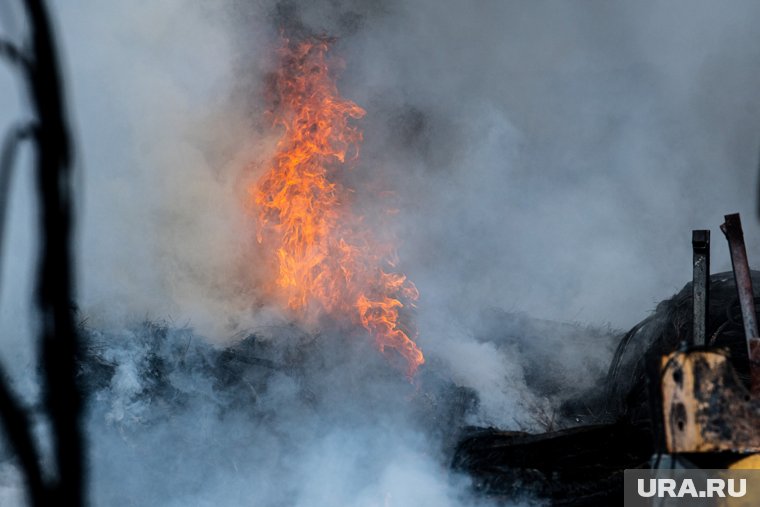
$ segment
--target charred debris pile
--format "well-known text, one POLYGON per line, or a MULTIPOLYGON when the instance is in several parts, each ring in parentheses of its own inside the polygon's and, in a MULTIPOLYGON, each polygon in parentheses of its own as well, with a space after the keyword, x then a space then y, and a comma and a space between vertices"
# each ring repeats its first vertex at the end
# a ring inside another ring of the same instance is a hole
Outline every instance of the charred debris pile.
MULTIPOLYGON (((365 403, 370 411, 382 406, 388 398, 399 398, 403 412, 412 414, 413 423, 440 442, 451 457, 463 432, 469 432, 473 414, 478 411, 479 400, 475 390, 457 384, 440 373, 443 369, 434 358, 410 382, 399 368, 390 368, 386 357, 365 350, 368 345, 340 334, 325 336, 306 334, 295 325, 266 330, 266 337, 253 332, 228 347, 215 346, 188 327, 177 326, 167 321, 145 321, 126 330, 108 331, 95 330, 84 320, 80 326, 84 344, 80 365, 79 380, 91 406, 105 413, 111 423, 124 426, 128 432, 181 412, 190 404, 205 403, 219 418, 242 409, 255 422, 273 409, 271 389, 285 380, 295 388, 294 401, 305 409, 317 412, 328 408, 329 398, 340 397, 365 403), (374 391, 379 403, 366 401, 367 390, 374 391), (352 367, 350 363, 357 360, 367 362, 364 368, 352 367)), ((567 364, 536 343, 550 335, 558 348, 582 337, 610 350, 621 336, 612 330, 534 319, 525 315, 494 311, 484 312, 484 326, 478 333, 526 358, 526 384, 531 390, 552 401, 553 406, 572 399, 601 382, 606 373, 595 361, 585 362, 580 354, 577 364, 567 364), (588 372, 588 382, 569 389, 568 382, 577 375, 578 367, 588 372), (548 377, 540 373, 550 366, 556 374, 548 377)), ((548 414, 537 411, 531 418, 533 428, 551 429, 595 421, 599 415, 587 406, 572 402, 560 412, 548 414)), ((599 405, 598 399, 586 402, 599 405)))
POLYGON ((323 413, 337 396, 360 401, 371 411, 390 397, 391 390, 421 427, 440 429, 437 435, 450 447, 455 445, 458 429, 463 427, 466 415, 477 405, 477 397, 472 390, 444 380, 428 369, 419 372, 413 384, 397 369, 389 368, 382 355, 362 354, 362 360, 368 362, 362 370, 349 365, 366 346, 348 338, 307 335, 294 326, 284 326, 278 331, 283 340, 275 341, 252 333, 228 347, 215 346, 188 327, 176 327, 167 322, 145 321, 130 329, 110 332, 95 331, 83 323, 84 348, 79 377, 91 408, 103 412, 111 423, 124 426, 126 433, 182 412, 188 406, 202 404, 216 417, 222 419, 229 413, 246 413, 253 424, 268 418, 277 407, 282 393, 274 391, 286 383, 292 389, 287 398, 306 413, 323 413), (369 399, 364 391, 374 385, 376 399, 369 399), (367 376, 360 381, 354 377, 360 373, 367 376))
POLYGON ((190 329, 149 321, 125 332, 100 332, 81 325, 84 344, 79 380, 92 405, 98 405, 110 422, 124 426, 124 435, 181 412, 185 406, 203 401, 219 419, 231 412, 248 414, 252 423, 276 419, 271 386, 285 378, 293 389, 291 401, 314 413, 330 412, 329 398, 345 397, 356 401, 355 411, 376 411, 382 394, 373 399, 372 391, 393 391, 417 425, 438 440, 454 471, 470 475, 476 492, 499 502, 527 496, 549 498, 553 505, 613 505, 621 499, 623 470, 656 466, 660 455, 668 454, 689 460, 690 466, 723 467, 760 445, 746 428, 760 422, 760 405, 752 385, 753 369, 748 352, 748 325, 752 333, 755 300, 760 294, 752 289, 760 286, 760 272, 750 269, 731 238, 734 271, 709 275, 709 257, 695 232, 694 280, 627 333, 551 322, 493 310, 483 313, 482 327, 474 332, 516 353, 524 361, 526 387, 560 407, 552 414, 535 414, 543 433, 470 426, 479 404, 477 393, 444 377, 434 358, 410 382, 379 354, 366 354, 366 344, 337 332, 328 337, 305 334, 294 325, 267 332, 278 340, 252 333, 229 347, 213 346, 190 329), (608 349, 613 358, 608 369, 569 351, 577 344, 608 349), (692 375, 694 384, 707 386, 689 393, 681 378, 692 375), (684 431, 697 423, 698 441, 686 439, 684 431), (349 366, 359 357, 368 362, 361 369, 349 366), (678 405, 708 408, 690 411, 678 405))

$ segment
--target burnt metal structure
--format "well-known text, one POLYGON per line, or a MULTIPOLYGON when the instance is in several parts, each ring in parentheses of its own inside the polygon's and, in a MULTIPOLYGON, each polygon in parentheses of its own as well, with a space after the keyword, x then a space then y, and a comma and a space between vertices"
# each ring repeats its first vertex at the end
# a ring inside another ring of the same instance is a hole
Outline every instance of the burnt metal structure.
MULTIPOLYGON (((490 428, 468 429, 456 447, 452 467, 470 473, 475 490, 496 498, 513 498, 528 489, 554 506, 618 505, 623 495, 622 478, 623 469, 668 467, 667 462, 702 468, 741 468, 760 464, 760 418, 758 320, 755 311, 753 285, 760 286, 760 271, 749 270, 739 215, 728 215, 721 229, 727 235, 734 271, 710 274, 710 231, 692 230, 693 278, 679 293, 657 305, 656 311, 621 338, 606 379, 608 388, 600 405, 595 405, 592 391, 582 396, 594 424, 571 425, 536 435, 490 428), (750 368, 747 372, 746 350, 750 351, 750 368), (747 379, 751 379, 753 390, 747 388, 747 379)), ((573 409, 572 403, 561 410, 573 409)))
POLYGON ((709 299, 710 267, 710 230, 693 230, 692 235, 693 259, 693 280, 692 284, 693 320, 692 345, 703 346, 707 344, 707 330, 709 299))
MULTIPOLYGON (((760 434, 757 430, 760 424, 760 342, 751 272, 749 266, 739 213, 726 215, 721 228, 727 239, 732 260, 734 284, 741 313, 743 333, 749 360, 750 391, 740 379, 728 349, 716 347, 677 351, 662 356, 660 369, 662 405, 662 421, 667 451, 674 454, 689 453, 711 453, 730 452, 742 454, 760 453, 760 434)), ((703 272, 705 255, 709 256, 709 232, 693 230, 694 265, 693 296, 693 345, 705 345, 707 314, 705 278, 710 272, 703 272)), ((735 357, 737 363, 741 363, 741 358, 735 357)))
POLYGON ((725 222, 721 225, 721 229, 725 235, 729 245, 737 294, 740 305, 745 336, 749 358, 751 381, 751 388, 753 393, 760 393, 760 339, 752 283, 740 217, 738 213, 736 214, 725 215, 725 222))

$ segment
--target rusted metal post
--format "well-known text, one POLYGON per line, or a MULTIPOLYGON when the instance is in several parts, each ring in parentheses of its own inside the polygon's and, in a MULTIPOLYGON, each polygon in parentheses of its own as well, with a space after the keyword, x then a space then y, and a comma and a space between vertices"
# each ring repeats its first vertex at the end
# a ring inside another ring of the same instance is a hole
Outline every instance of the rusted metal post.
POLYGON ((707 325, 709 302, 710 274, 710 230, 692 230, 693 259, 693 279, 692 283, 693 319, 692 345, 702 346, 706 344, 707 325))
POLYGON ((746 251, 740 217, 738 213, 724 216, 725 222, 721 225, 721 229, 728 240, 737 292, 741 310, 745 335, 747 343, 750 367, 752 392, 760 394, 760 341, 751 276, 746 251))

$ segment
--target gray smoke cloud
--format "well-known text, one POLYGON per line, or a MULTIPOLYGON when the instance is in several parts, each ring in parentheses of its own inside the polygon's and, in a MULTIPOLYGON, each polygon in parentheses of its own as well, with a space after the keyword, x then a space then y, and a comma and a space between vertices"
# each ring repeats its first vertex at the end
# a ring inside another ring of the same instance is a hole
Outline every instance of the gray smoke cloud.
MULTIPOLYGON (((277 137, 262 121, 264 77, 272 68, 279 26, 338 36, 334 51, 345 59, 340 91, 366 109, 362 158, 356 174, 362 206, 369 215, 385 206, 371 189, 388 189, 395 214, 391 232, 398 238, 400 267, 420 288, 417 322, 430 373, 478 393, 479 403, 464 423, 539 430, 533 413, 553 410, 562 399, 594 386, 611 356, 616 328, 627 328, 647 315, 657 301, 677 291, 690 277, 690 229, 713 229, 713 272, 731 268, 718 228, 724 213, 742 212, 751 264, 760 244, 760 228, 755 217, 760 119, 760 45, 754 40, 760 6, 749 0, 721 4, 705 1, 578 2, 416 1, 220 2, 142 1, 119 4, 81 0, 52 2, 58 19, 79 146, 82 181, 79 233, 80 277, 78 302, 117 373, 99 390, 89 420, 94 505, 473 505, 465 478, 450 476, 438 428, 416 420, 405 382, 383 377, 384 363, 367 347, 342 355, 329 347, 341 339, 322 329, 326 360, 302 373, 267 376, 264 394, 247 403, 216 389, 201 348, 178 367, 175 348, 151 349, 152 336, 137 325, 145 319, 169 319, 171 329, 186 330, 192 344, 230 345, 254 331, 283 354, 293 346, 284 329, 288 320, 257 292, 252 218, 242 206, 245 182, 263 172, 277 137), (188 401, 181 407, 161 405, 146 374, 153 354, 169 358, 168 383, 188 401)), ((3 359, 12 366, 19 389, 34 399, 31 296, 33 206, 28 171, 19 171, 14 184, 0 307, 3 359)), ((0 126, 24 114, 10 74, 0 69, 0 126)), ((0 504, 20 503, 14 468, 0 466, 0 504)))

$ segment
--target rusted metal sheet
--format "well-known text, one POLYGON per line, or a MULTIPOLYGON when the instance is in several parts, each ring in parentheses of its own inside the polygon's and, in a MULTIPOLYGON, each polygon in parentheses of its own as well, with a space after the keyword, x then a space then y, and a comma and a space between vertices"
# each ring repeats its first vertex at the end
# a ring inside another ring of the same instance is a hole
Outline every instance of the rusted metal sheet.
POLYGON ((704 346, 706 342, 709 301, 710 263, 710 230, 693 230, 692 235, 693 257, 693 279, 692 284, 693 320, 692 345, 704 346))
POLYGON ((760 399, 753 397, 740 381, 725 355, 715 352, 692 351, 688 352, 676 352, 662 358, 661 383, 666 448, 671 453, 728 451, 743 453, 760 452, 760 399))
POLYGON ((737 292, 741 310, 749 358, 751 378, 751 387, 753 392, 760 393, 760 338, 754 301, 754 294, 741 223, 739 214, 725 215, 725 222, 720 227, 728 240, 737 292))

